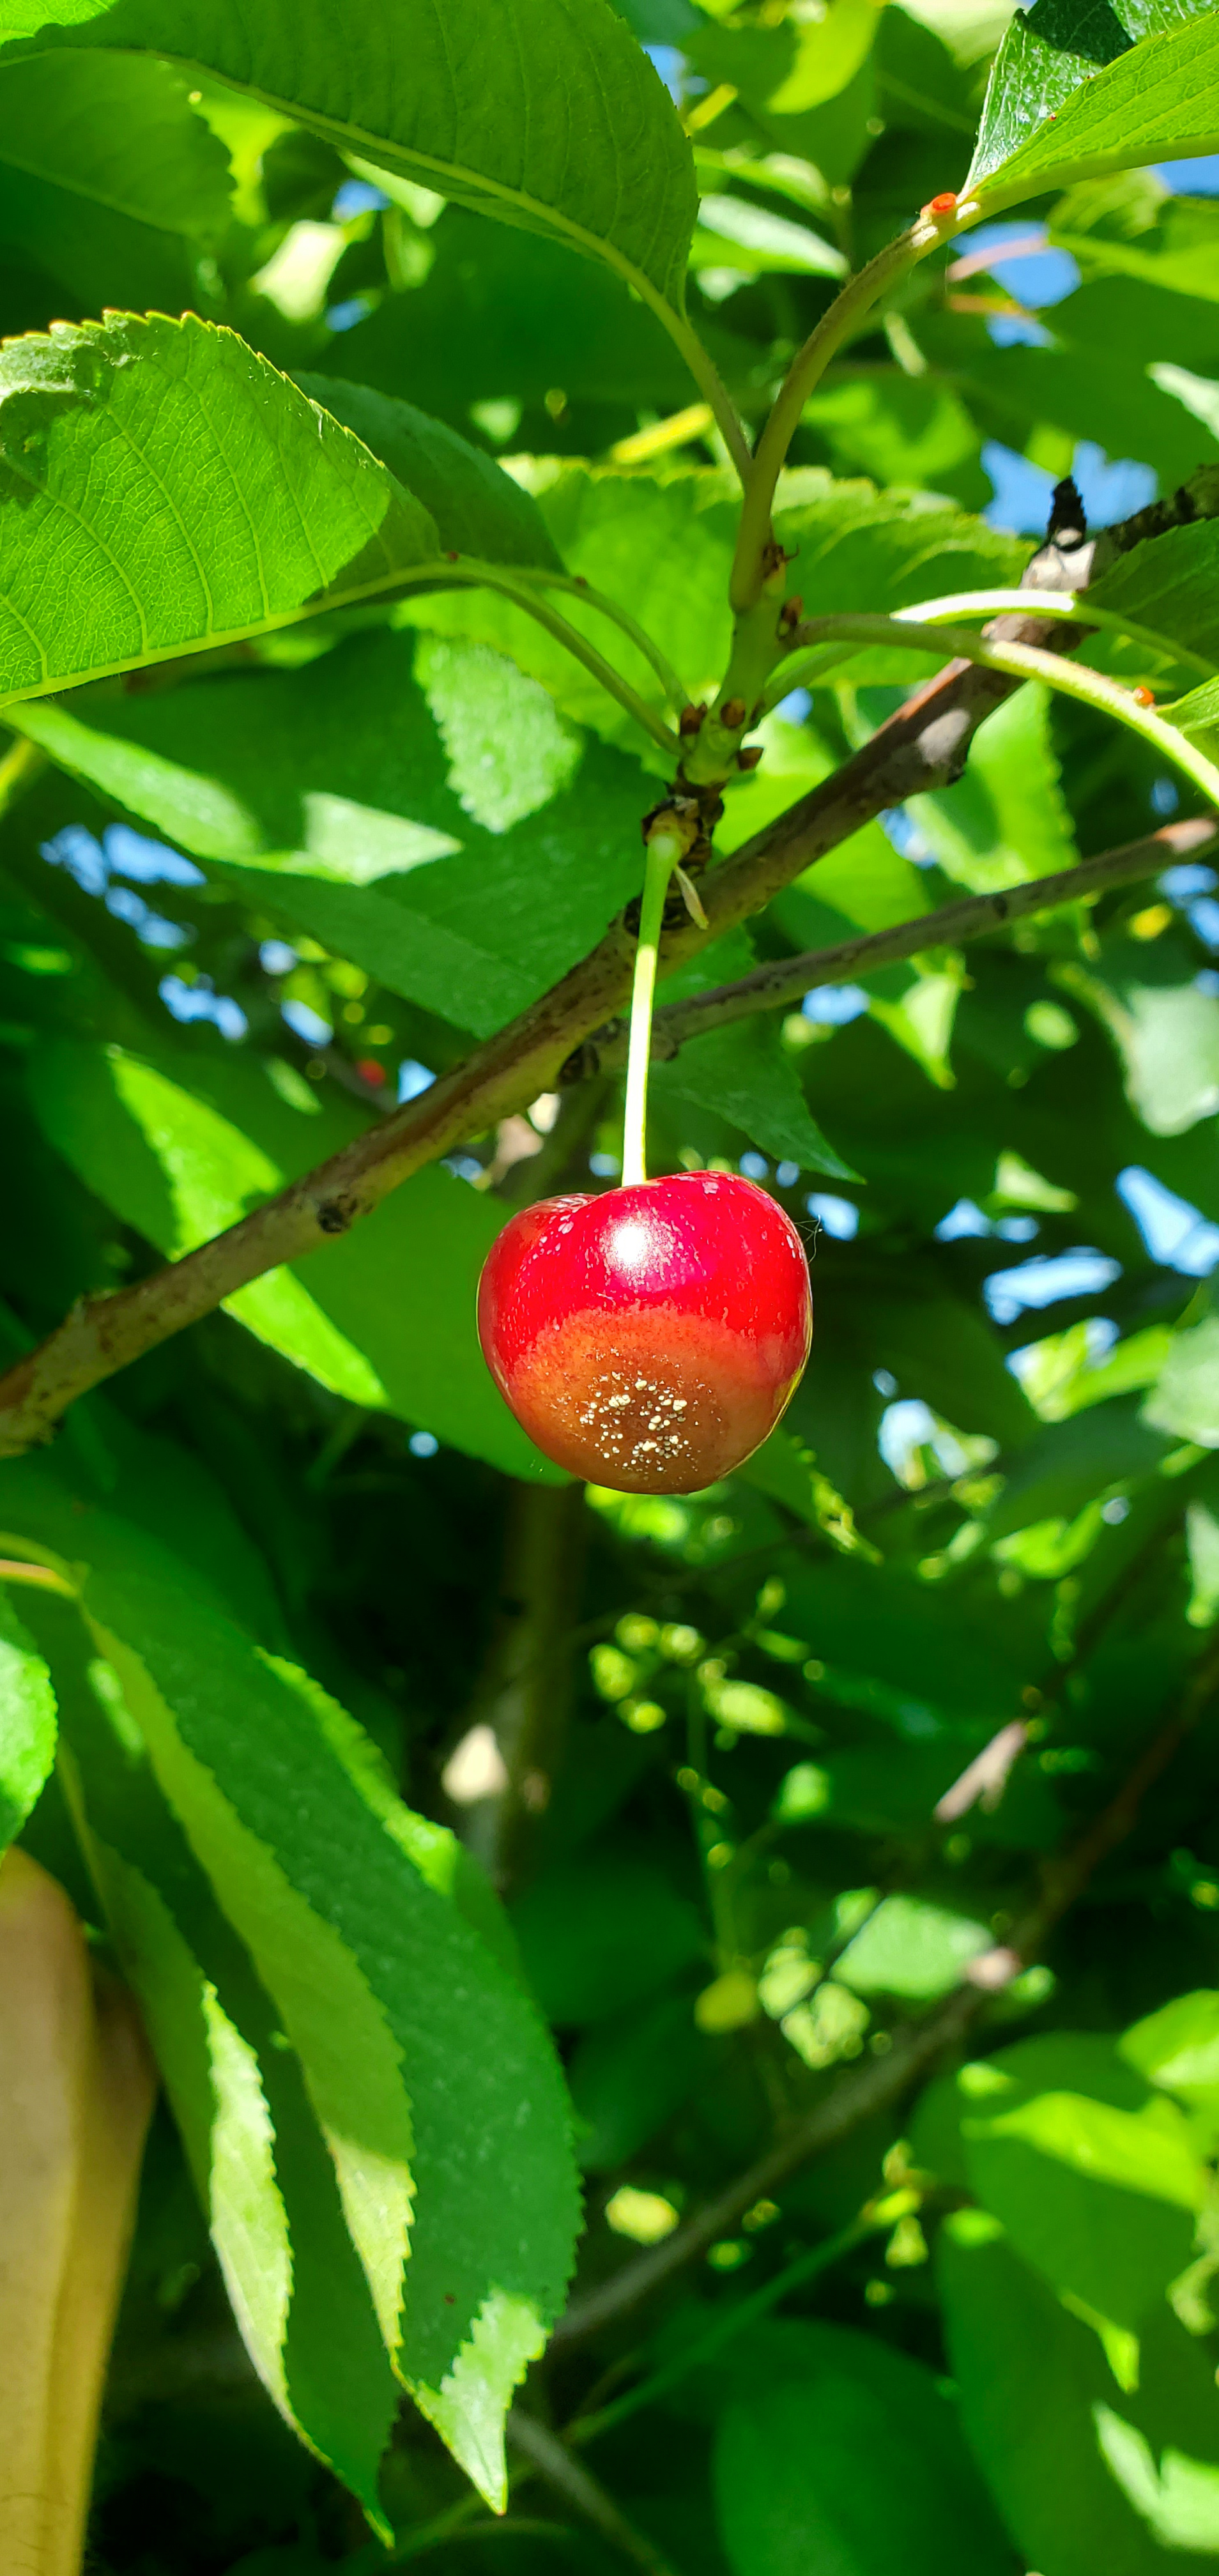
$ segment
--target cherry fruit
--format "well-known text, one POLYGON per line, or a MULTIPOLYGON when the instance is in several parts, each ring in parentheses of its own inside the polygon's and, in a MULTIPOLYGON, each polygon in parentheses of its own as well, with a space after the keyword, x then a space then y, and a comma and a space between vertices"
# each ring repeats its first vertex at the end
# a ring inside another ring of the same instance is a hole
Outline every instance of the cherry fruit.
POLYGON ((763 1441, 782 1415, 807 1361, 812 1331, 812 1307, 805 1251, 796 1229, 772 1197, 741 1177, 703 1171, 636 1183, 594 1196, 572 1195, 539 1202, 512 1218, 494 1243, 481 1276, 478 1331, 489 1368, 519 1423, 549 1457, 582 1478, 626 1492, 679 1493, 700 1489, 741 1464, 763 1441))

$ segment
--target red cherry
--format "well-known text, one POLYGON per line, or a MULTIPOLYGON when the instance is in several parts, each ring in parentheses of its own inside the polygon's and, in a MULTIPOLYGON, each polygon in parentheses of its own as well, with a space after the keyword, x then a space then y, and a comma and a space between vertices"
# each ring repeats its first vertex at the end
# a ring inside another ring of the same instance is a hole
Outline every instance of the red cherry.
POLYGON ((744 1462, 782 1415, 807 1361, 812 1331, 812 1308, 805 1252, 795 1226, 772 1198, 744 1178, 702 1171, 649 1181, 593 1196, 572 1195, 537 1203, 510 1220, 491 1249, 480 1280, 478 1322, 484 1358, 518 1421, 545 1454, 580 1477, 623 1491, 680 1493, 700 1489, 744 1462))

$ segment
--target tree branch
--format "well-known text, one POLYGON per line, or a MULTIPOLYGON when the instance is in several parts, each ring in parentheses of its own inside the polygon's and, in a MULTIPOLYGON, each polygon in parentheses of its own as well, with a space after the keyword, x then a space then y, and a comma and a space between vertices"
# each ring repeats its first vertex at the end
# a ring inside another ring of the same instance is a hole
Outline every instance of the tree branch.
MULTIPOLYGON (((74 1400, 274 1267, 323 1248, 419 1169, 555 1086, 572 1052, 616 1014, 630 992, 636 940, 620 916, 596 948, 555 986, 416 1100, 369 1128, 341 1151, 210 1242, 123 1290, 79 1302, 60 1327, 0 1379, 0 1455, 16 1455, 46 1439, 74 1400)), ((955 662, 913 695, 843 767, 703 878, 706 926, 695 925, 676 898, 666 919, 660 971, 667 972, 761 909, 790 881, 881 813, 913 796, 945 787, 959 778, 977 725, 1019 685, 1010 675, 955 662)), ((1025 571, 1028 588, 1079 590, 1084 584, 1087 555, 1073 486, 1059 486, 1049 540, 1025 571)), ((1031 644, 1077 640, 1077 630, 1052 630, 1050 621, 1004 617, 995 632, 1031 644)), ((1177 496, 1179 518, 1219 513, 1219 475, 1200 498, 1193 497, 1199 476, 1177 496)), ((1123 532, 1110 530, 1100 543, 1112 550, 1123 532)), ((719 805, 714 796, 705 814, 709 826, 719 805)))
MULTIPOLYGON (((1219 822, 1201 816, 1167 825, 1129 844, 1053 874, 991 894, 966 897, 878 933, 860 933, 835 946, 769 962, 742 979, 657 1010, 653 1024, 652 1060, 670 1061, 688 1040, 761 1011, 790 1004, 817 987, 851 981, 934 948, 964 944, 1065 902, 1092 899, 1113 887, 1154 873, 1171 862, 1201 854, 1219 838, 1219 822)), ((618 1019, 602 1032, 594 1032, 564 1070, 565 1079, 607 1073, 626 1061, 626 1023, 618 1019)))
POLYGON ((582 1487, 529 1484, 508 1480, 508 1500, 498 1613, 484 1668, 462 1726, 463 1743, 474 1728, 491 1729, 501 1760, 499 1781, 463 1799, 445 1771, 447 1794, 463 1810, 461 1835, 502 1897, 514 1892, 528 1848, 548 1805, 567 1727, 574 1650, 573 1603, 578 1604, 586 1523, 582 1487))
POLYGON ((1219 1687, 1219 1646, 1214 1646, 1196 1665, 1179 1707, 1150 1740, 1116 1794, 1087 1829, 1047 1868, 1041 1895, 1013 1934, 1010 1949, 986 1955, 1001 1963, 998 1975, 964 1984, 922 2021, 898 2027, 888 2052, 843 2078, 834 2090, 684 2226, 575 2303, 555 2327, 551 2343, 580 2340, 633 2309, 730 2230, 756 2201, 772 2196, 806 2161, 838 2144, 875 2113, 891 2107, 940 2055, 962 2038, 987 2001, 1035 1956, 1112 1850, 1134 1830, 1144 1798, 1168 1766, 1219 1687))
POLYGON ((948 2047, 960 2039, 982 2006, 984 1995, 972 1987, 961 1987, 921 2023, 906 2024, 894 2033, 891 2050, 859 2067, 685 2225, 576 2302, 556 2324, 551 2344, 581 2340, 635 2307, 732 2229, 756 2201, 771 2197, 806 2161, 831 2149, 873 2115, 896 2102, 948 2047))

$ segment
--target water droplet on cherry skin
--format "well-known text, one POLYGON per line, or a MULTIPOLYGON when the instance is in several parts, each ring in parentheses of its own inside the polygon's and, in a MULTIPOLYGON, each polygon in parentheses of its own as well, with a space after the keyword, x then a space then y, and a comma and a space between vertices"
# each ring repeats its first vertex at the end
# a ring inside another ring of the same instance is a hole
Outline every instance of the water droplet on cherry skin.
POLYGON ((620 1490, 669 1493, 699 1490, 749 1457, 778 1421, 804 1369, 811 1339, 812 1309, 804 1247, 787 1214, 764 1190, 735 1175, 678 1174, 592 1196, 542 1201, 511 1220, 492 1247, 479 1285, 479 1334, 487 1364, 519 1423, 548 1456, 577 1475, 620 1490))

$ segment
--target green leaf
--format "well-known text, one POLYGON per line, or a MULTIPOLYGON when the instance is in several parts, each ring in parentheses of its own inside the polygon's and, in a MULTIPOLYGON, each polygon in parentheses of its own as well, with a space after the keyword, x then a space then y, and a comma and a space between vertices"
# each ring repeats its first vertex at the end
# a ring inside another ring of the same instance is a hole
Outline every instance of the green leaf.
POLYGON ((37 58, 0 66, 0 227, 11 252, 31 259, 87 312, 117 305, 177 309, 200 298, 199 247, 224 230, 229 218, 229 173, 225 150, 189 104, 185 80, 165 63, 127 58, 37 58))
POLYGON ((975 155, 961 195, 988 209, 1071 182, 1176 156, 1213 152, 1219 142, 1219 27, 1204 0, 1183 7, 1167 0, 1150 21, 1137 1, 1039 0, 1039 5, 1009 28, 992 72, 975 155))
POLYGON ((691 63, 712 87, 727 83, 736 89, 748 114, 750 128, 787 157, 797 155, 816 167, 831 186, 850 179, 868 147, 867 122, 876 98, 871 53, 880 14, 865 0, 852 0, 837 16, 799 22, 790 13, 780 26, 756 22, 732 27, 705 23, 684 48, 691 63))
POLYGON ((891 128, 930 137, 942 147, 946 138, 953 137, 958 158, 963 144, 972 144, 977 122, 975 76, 969 67, 967 55, 987 50, 994 37, 988 31, 971 45, 967 14, 954 9, 936 12, 937 24, 922 21, 900 6, 880 13, 874 57, 878 80, 877 108, 891 128))
MULTIPOLYGON (((0 168, 7 173, 71 192, 88 207, 189 238, 206 238, 223 230, 230 217, 230 175, 225 148, 189 103, 187 82, 166 62, 117 55, 110 58, 74 54, 56 59, 48 55, 0 62, 0 168)), ((37 229, 33 224, 20 237, 37 247, 37 229)))
POLYGON ((1219 1314, 1210 1311, 1175 1334, 1162 1369, 1143 1406, 1143 1420, 1159 1431, 1170 1432, 1206 1448, 1219 1448, 1219 1314))
POLYGON ((1213 2368, 1206 2354, 1166 2308, 1143 2338, 1143 2382, 1137 2394, 1119 2392, 1095 2336, 1062 2308, 1033 2272, 1000 2241, 982 2213, 963 2211, 945 2223, 936 2257, 952 2367, 961 2391, 962 2418, 971 2443, 1026 2565, 1056 2576, 1163 2576, 1166 2548, 1180 2576, 1207 2576, 1218 2535, 1219 2442, 1215 2435, 1213 2368))
MULTIPOLYGON (((676 1102, 713 1109, 776 1160, 791 1160, 802 1168, 846 1181, 859 1178, 822 1134, 809 1114, 793 1064, 785 1051, 776 1014, 760 1013, 687 1041, 673 1061, 658 1065, 652 1078, 655 1096, 672 1113, 676 1102)), ((667 984, 661 998, 669 998, 667 984)))
MULTIPOLYGON (((252 1968, 216 1908, 206 1881, 168 1813, 138 1819, 132 1813, 130 1745, 117 1787, 128 1813, 116 1815, 114 1788, 107 1802, 96 1759, 81 1751, 74 1792, 82 1836, 123 1965, 139 1994, 243 2337, 268 2393, 294 2428, 358 2495, 374 2527, 389 2536, 378 2500, 378 2470, 399 2400, 363 2273, 346 2230, 333 2169, 304 2088, 299 2059, 286 2048, 252 1968), (110 1809, 117 1847, 95 1821, 97 1800, 110 1809)), ((151 1787, 144 1808, 160 1804, 151 1787)), ((97 1683, 112 1668, 96 1665, 97 1683)))
POLYGON ((1010 2563, 1006 2542, 972 2470, 951 2406, 928 2370, 874 2339, 837 2326, 791 2322, 769 2327, 743 2346, 733 2395, 721 2418, 716 2439, 715 2478, 722 2539, 734 2576, 805 2576, 814 2566, 836 2576, 906 2576, 1001 2576, 1010 2563))
MULTIPOLYGON (((799 948, 836 944, 856 928, 877 929, 908 920, 929 908, 920 871, 901 857, 879 823, 870 823, 805 871, 770 903, 769 914, 799 948)), ((836 756, 811 723, 795 726, 776 714, 765 718, 755 732, 765 751, 761 767, 747 779, 727 784, 724 821, 716 835, 717 847, 731 853, 831 774, 839 764, 836 756)))
POLYGON ((1091 1499, 1155 1473, 1164 1455, 1164 1444, 1140 1416, 1134 1396, 1124 1398, 1115 1391, 1111 1400, 1088 1405, 1065 1420, 1039 1430, 1010 1465, 1001 1491, 984 1518, 988 1535, 995 1538, 1056 1518, 1067 1520, 1084 1509, 1091 1499))
POLYGON ((1210 2108, 1219 2092, 1219 1992, 1202 1990, 1178 1997, 1136 2023, 1118 2040, 1118 2054, 1151 2083, 1175 2095, 1189 2105, 1200 2102, 1210 2108))
MULTIPOLYGON (((799 585, 819 614, 893 610, 955 590, 1017 582, 1029 554, 1023 541, 991 528, 935 494, 878 494, 866 483, 836 483, 819 468, 797 468, 785 475, 780 486, 777 531, 786 547, 799 546, 799 585)), ((852 679, 865 667, 855 662, 852 679)))
POLYGON ((823 1530, 839 1550, 881 1562, 879 1552, 855 1530, 851 1511, 828 1477, 819 1470, 815 1455, 790 1430, 780 1424, 738 1471, 746 1483, 780 1503, 811 1527, 823 1530))
POLYGON ((962 987, 963 971, 950 951, 942 965, 920 960, 880 970, 867 979, 870 1015, 911 1055, 938 1088, 951 1088, 955 1081, 949 1054, 957 1005, 962 987))
POLYGON ((861 1995, 882 1993, 913 2001, 929 2001, 950 1991, 960 1983, 969 1961, 992 1946, 992 1935, 984 1925, 921 1899, 897 1895, 886 1898, 835 1964, 835 1977, 861 1995))
POLYGON ((44 1454, 0 1461, 0 1522, 20 1523, 37 1505, 39 1534, 68 1560, 78 1544, 80 1514, 102 1503, 156 1536, 172 1527, 178 1552, 189 1561, 196 1582, 262 1645, 275 1650, 287 1643, 283 1606, 265 1556, 250 1544, 249 1532, 216 1477, 196 1452, 138 1425, 98 1390, 71 1413, 52 1465, 44 1454))
POLYGON ((699 221, 692 245, 691 264, 696 268, 738 268, 747 275, 781 273, 844 277, 848 265, 843 254, 808 226, 799 225, 739 197, 712 192, 700 198, 699 221))
POLYGON ((825 1307, 826 1328, 834 1343, 849 1328, 861 1338, 871 1367, 882 1366, 896 1377, 904 1395, 921 1396, 933 1409, 963 1430, 995 1437, 1004 1447, 1021 1445, 1035 1428, 1035 1419, 1017 1381, 1005 1366, 1002 1348, 991 1326, 971 1301, 946 1294, 942 1277, 907 1264, 898 1293, 886 1279, 858 1275, 836 1292, 827 1276, 822 1303, 833 1295, 834 1305, 825 1307))
POLYGON ((1017 690, 981 726, 973 741, 965 774, 951 789, 909 800, 909 809, 937 862, 954 881, 980 894, 998 890, 1074 865, 1078 853, 1050 733, 1050 691, 1034 682, 1017 690))
MULTIPOLYGON (((483 1367, 473 1320, 478 1276, 502 1214, 448 1173, 429 1165, 306 1267, 270 1271, 224 1302, 248 1329, 353 1404, 393 1411, 516 1473, 553 1479, 557 1474, 521 1434, 483 1367)), ((32 1068, 36 1113, 46 1135, 113 1210, 172 1258, 208 1239, 360 1130, 361 1120, 338 1111, 307 1118, 282 1100, 256 1059, 223 1059, 190 1067, 192 1088, 184 1087, 182 1062, 151 1063, 117 1048, 101 1049, 63 1041, 38 1050, 32 1068)))
POLYGON ((1170 1347, 1171 1334, 1167 1326, 1151 1326, 1118 1342, 1110 1356, 1095 1363, 1092 1357, 1086 1320, 1038 1343, 1025 1382, 1025 1391, 1043 1420, 1056 1421, 1131 1391, 1142 1390, 1155 1382, 1170 1347))
MULTIPOLYGON (((154 1783, 136 1722, 112 1663, 89 1653, 89 1638, 73 1607, 45 1606, 39 1624, 62 1698, 64 1775, 71 1812, 120 1962, 140 2001, 238 2322, 255 2368, 284 2418, 359 2496, 372 2522, 388 2537, 379 2502, 377 2473, 399 2399, 364 2277, 344 2225, 333 2168, 305 2092, 298 2059, 285 2044, 270 2002, 154 1783)), ((174 1583, 187 1600, 196 1592, 193 1571, 176 1559, 174 1583)), ((124 1524, 105 1522, 102 1547, 123 1546, 124 1524)), ((47 1528, 34 1493, 31 1526, 47 1528)))
POLYGON ((1146 625, 1219 665, 1219 520, 1202 520, 1170 530, 1116 558, 1089 588, 1098 605, 1146 625))
POLYGON ((0 1852, 7 1848, 31 1813, 54 1763, 57 1728, 56 1700, 50 1673, 0 1584, 0 1852))
MULTIPOLYGON (((595 0, 531 0, 522 18, 507 0, 391 0, 380 12, 372 45, 365 16, 348 0, 337 9, 312 0, 266 0, 253 32, 235 0, 199 0, 190 21, 174 31, 183 58, 347 148, 507 222, 547 231, 608 262, 652 301, 679 305, 696 192, 688 148, 662 83, 618 17, 595 0)), ((30 40, 40 51, 101 49, 158 54, 167 30, 154 0, 70 0, 70 25, 57 26, 37 0, 9 0, 0 17, 0 42, 30 40)))
MULTIPOLYGON (((1009 1612, 999 1612, 992 1598, 966 1603, 956 1594, 950 1628, 945 1621, 943 1602, 916 1576, 852 1558, 803 1563, 792 1556, 784 1570, 788 1595, 783 1622, 816 1642, 817 1660, 825 1665, 831 1697, 840 1697, 845 1675, 886 1686, 887 1698, 853 1696, 842 1703, 875 1712, 911 1742, 938 1742, 948 1763, 967 1742, 970 1756, 1013 1714, 1012 1669, 1019 1656, 1018 1631, 1004 1631, 1009 1612)), ((883 1746, 882 1761, 888 1761, 893 1749, 891 1732, 883 1746)))
POLYGON ((1219 725, 1219 679, 1205 681, 1162 711, 1184 732, 1204 736, 1219 725))
POLYGON ((1219 1106, 1219 1002, 1190 980, 1170 981, 1171 963, 1165 958, 1162 970, 1166 980, 1154 982, 1133 941, 1109 949, 1100 972, 1064 960, 1055 970, 1055 982, 1088 1005, 1111 1036, 1122 1064, 1127 1095, 1133 1109, 1153 1135, 1171 1137, 1185 1133, 1219 1106))
MULTIPOLYGON (((1156 469, 1162 489, 1171 490, 1189 476, 1203 459, 1213 464, 1217 451, 1214 435, 1189 414, 1167 384, 1139 364, 1141 315, 1122 310, 1134 287, 1111 281, 1085 289, 1055 310, 1056 345, 1049 347, 975 347, 964 357, 965 392, 1001 430, 1005 442, 1021 448, 1037 422, 1049 422, 1073 439, 1108 440, 1110 448, 1148 461, 1156 469)), ((1156 325, 1147 332, 1147 357, 1154 364, 1168 355, 1173 305, 1151 295, 1156 325)))
POLYGON ((579 2129, 577 2151, 582 2170, 593 2174, 609 2172, 633 2158, 670 2119, 715 2060, 710 2042, 696 2024, 689 1991, 660 1997, 594 2026, 579 2038, 566 2069, 579 2129))
POLYGON ((434 519, 442 550, 458 552, 489 562, 562 569, 559 556, 533 498, 486 454, 412 404, 338 378, 303 373, 296 378, 303 392, 360 439, 434 519))
POLYGON ((1015 2248, 1068 2304, 1099 2331, 1123 2387, 1138 2385, 1138 2336, 1191 2256, 1195 2218, 1206 2202, 1206 2179, 1183 2115, 1135 2073, 1109 2041, 1060 2033, 1023 2042, 961 2072, 956 2082, 966 2169, 973 2193, 1003 2226, 1015 2248))
MULTIPOLYGON (((691 399, 690 374, 681 353, 648 304, 624 295, 614 271, 595 266, 559 242, 487 223, 453 206, 434 230, 435 258, 423 285, 386 296, 366 319, 331 343, 325 354, 328 372, 410 398, 466 432, 472 406, 488 401, 522 404, 531 415, 530 436, 543 448, 551 444, 545 396, 560 391, 570 406, 596 405, 615 435, 632 426, 631 409, 677 410, 691 399)), ((735 388, 748 384, 755 346, 713 323, 701 334, 725 381, 735 388)))
POLYGON ((923 491, 949 492, 980 507, 987 498, 987 479, 979 464, 980 433, 964 404, 950 387, 931 377, 853 375, 844 371, 806 403, 802 420, 826 441, 836 468, 843 473, 863 471, 882 485, 913 485, 923 491))
POLYGON ((512 2390, 561 2305, 577 2214, 561 2078, 533 2010, 474 1929, 420 1872, 353 1746, 351 1723, 291 1670, 271 1662, 201 1600, 185 1598, 172 1558, 117 1528, 118 1546, 97 1545, 84 1605, 100 1650, 115 1668, 159 1786, 281 2015, 333 2158, 347 2225, 367 2277, 383 2338, 404 2382, 490 2502, 503 2503, 502 2419, 512 2390))
MULTIPOLYGON (((693 702, 714 694, 730 645, 731 619, 727 595, 734 521, 721 475, 679 473, 668 480, 566 464, 547 482, 544 468, 538 478, 538 500, 552 539, 567 568, 628 610, 670 660, 693 702)), ((567 714, 613 741, 640 747, 644 739, 636 724, 560 645, 512 602, 486 592, 432 593, 409 610, 413 621, 439 634, 458 635, 492 645, 541 682, 567 714)), ((629 640, 578 599, 567 599, 563 609, 570 622, 601 649, 648 702, 659 701, 657 676, 629 640)))
POLYGON ((641 884, 638 817, 648 790, 633 763, 597 744, 585 750, 539 687, 485 649, 433 638, 418 650, 432 706, 412 681, 413 638, 381 632, 354 638, 301 671, 218 677, 198 685, 91 706, 88 717, 37 702, 13 711, 14 722, 62 765, 218 871, 224 885, 402 994, 478 1035, 490 1034, 567 971, 599 938, 612 914, 641 884))
POLYGON ((0 355, 0 531, 6 563, 0 586, 0 700, 36 695, 106 672, 134 669, 208 644, 266 632, 341 601, 367 597, 439 552, 433 522, 349 434, 331 423, 231 333, 197 321, 115 315, 104 322, 10 342, 0 355))
POLYGON ((649 1995, 685 1967, 706 1956, 707 1935, 695 1909, 655 1867, 611 1850, 600 1850, 549 1868, 515 1904, 511 1916, 527 1975, 547 2017, 559 2027, 600 2021, 649 1995))
MULTIPOLYGON (((570 785, 580 767, 583 745, 579 730, 560 713, 549 694, 503 655, 487 646, 445 636, 423 634, 415 654, 415 672, 449 761, 447 785, 471 819, 499 837, 570 785)), ((549 871, 547 888, 554 890, 554 871, 549 871)))
POLYGON ((684 36, 701 23, 687 0, 613 0, 619 12, 642 45, 679 44, 684 36))
POLYGON ((1213 1508, 1214 1494, 1209 1497, 1195 1496, 1186 1507, 1186 1539, 1192 1585, 1191 1596, 1186 1615, 1190 1625, 1204 1628, 1212 1626, 1219 1617, 1219 1520, 1213 1508))
POLYGON ((1050 235, 1055 243, 1072 254, 1087 276, 1116 275, 1140 279, 1156 287, 1207 300, 1219 300, 1219 210, 1209 200, 1171 195, 1153 172, 1142 171, 1111 180, 1086 183, 1068 192, 1053 212, 1050 235))
MULTIPOLYGON (((793 1062, 786 1050, 777 1014, 761 1013, 689 1040, 673 1059, 654 1066, 651 1095, 670 1128, 679 1131, 690 1108, 710 1110, 753 1139, 774 1157, 841 1179, 858 1179, 823 1136, 808 1111, 793 1062)), ((739 930, 718 941, 662 981, 659 997, 663 1003, 675 1003, 748 974, 754 961, 748 935, 739 930)))

